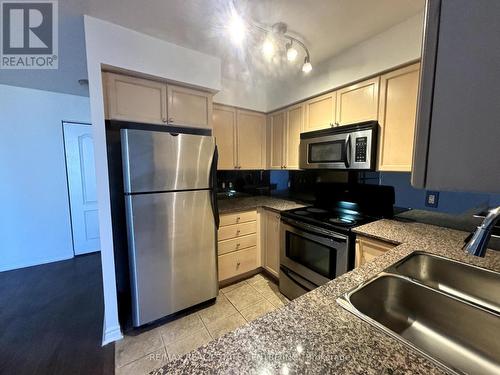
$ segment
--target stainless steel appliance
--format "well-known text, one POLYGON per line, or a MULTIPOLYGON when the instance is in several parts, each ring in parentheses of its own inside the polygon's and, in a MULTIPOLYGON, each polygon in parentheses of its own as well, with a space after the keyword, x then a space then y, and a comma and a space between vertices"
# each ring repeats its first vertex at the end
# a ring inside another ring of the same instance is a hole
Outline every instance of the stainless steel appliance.
POLYGON ((216 232, 218 224, 218 212, 216 204, 214 177, 216 170, 217 154, 214 138, 209 136, 131 129, 121 129, 123 171, 131 285, 133 325, 137 327, 205 301, 215 298, 218 292, 216 250, 216 232))
POLYGON ((279 279, 279 289, 288 298, 293 299, 320 286, 352 269, 354 265, 355 249, 355 234, 351 231, 353 227, 364 224, 382 217, 391 217, 393 213, 394 191, 393 187, 369 185, 320 183, 317 187, 314 206, 286 211, 281 214, 280 270, 279 279))
POLYGON ((299 151, 300 159, 299 164, 301 169, 331 169, 354 170, 374 170, 376 161, 378 124, 375 120, 361 123, 341 126, 323 130, 301 133, 300 138, 300 146, 299 151))

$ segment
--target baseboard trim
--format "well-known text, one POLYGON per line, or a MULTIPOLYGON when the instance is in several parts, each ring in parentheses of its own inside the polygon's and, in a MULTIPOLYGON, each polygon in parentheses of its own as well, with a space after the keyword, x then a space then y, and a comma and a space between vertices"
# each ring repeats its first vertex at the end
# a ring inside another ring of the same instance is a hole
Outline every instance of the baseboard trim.
POLYGON ((104 346, 111 343, 119 340, 123 338, 123 337, 120 326, 115 326, 109 329, 103 329, 103 333, 102 346, 104 346))

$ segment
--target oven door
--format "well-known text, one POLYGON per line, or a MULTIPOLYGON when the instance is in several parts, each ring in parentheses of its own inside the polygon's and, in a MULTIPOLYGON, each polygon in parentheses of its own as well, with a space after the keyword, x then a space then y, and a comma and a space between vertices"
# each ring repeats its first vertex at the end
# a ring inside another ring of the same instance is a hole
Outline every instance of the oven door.
POLYGON ((328 231, 291 220, 282 219, 281 232, 280 257, 280 263, 287 268, 310 282, 318 286, 322 285, 340 275, 348 271, 348 236, 328 231))

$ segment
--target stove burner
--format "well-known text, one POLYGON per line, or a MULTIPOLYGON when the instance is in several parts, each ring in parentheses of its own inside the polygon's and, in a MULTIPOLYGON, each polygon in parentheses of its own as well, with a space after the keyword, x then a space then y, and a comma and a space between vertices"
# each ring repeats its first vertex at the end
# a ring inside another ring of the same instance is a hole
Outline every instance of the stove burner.
POLYGON ((353 224, 357 221, 350 219, 344 218, 340 218, 336 217, 334 218, 330 218, 329 221, 333 223, 340 224, 353 224))
POLYGON ((308 208, 305 210, 311 213, 327 213, 328 211, 323 209, 317 208, 316 208, 310 207, 312 208, 308 208))
POLYGON ((305 216, 309 215, 309 212, 307 212, 303 210, 298 210, 300 211, 296 211, 293 213, 301 216, 305 216))

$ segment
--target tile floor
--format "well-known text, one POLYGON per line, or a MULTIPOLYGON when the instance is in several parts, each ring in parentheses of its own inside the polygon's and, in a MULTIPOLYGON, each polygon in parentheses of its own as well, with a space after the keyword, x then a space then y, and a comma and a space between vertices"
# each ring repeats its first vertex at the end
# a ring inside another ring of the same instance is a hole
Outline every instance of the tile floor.
POLYGON ((135 336, 125 336, 123 340, 116 343, 115 350, 115 373, 119 375, 138 374, 146 374, 155 369, 159 368, 170 360, 173 360, 267 313, 274 310, 288 302, 285 296, 280 293, 276 284, 262 274, 258 274, 252 277, 221 289, 215 304, 135 336))

